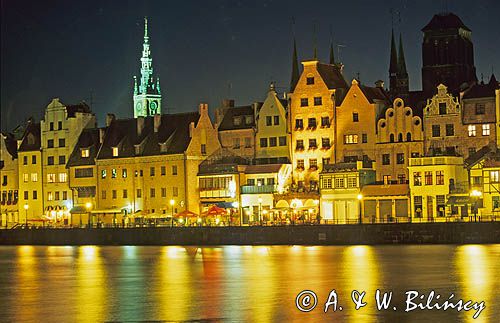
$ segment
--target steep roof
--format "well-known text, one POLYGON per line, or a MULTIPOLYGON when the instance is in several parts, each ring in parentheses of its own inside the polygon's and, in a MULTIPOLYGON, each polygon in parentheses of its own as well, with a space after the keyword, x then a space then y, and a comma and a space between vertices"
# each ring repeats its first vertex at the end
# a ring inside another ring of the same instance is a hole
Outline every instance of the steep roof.
POLYGON ((71 117, 75 117, 75 116, 77 112, 82 113, 91 113, 91 109, 90 108, 85 102, 81 102, 81 103, 74 105, 67 105, 66 108, 68 116, 68 118, 71 117))
POLYGON ((41 146, 41 134, 40 123, 29 122, 27 126, 21 143, 18 149, 18 152, 23 151, 35 151, 40 150, 41 146))
POLYGON ((192 121, 196 125, 200 116, 198 112, 189 112, 191 113, 172 114, 160 116, 160 125, 157 132, 154 131, 154 117, 147 117, 143 118, 144 125, 142 131, 138 134, 138 127, 139 119, 127 119, 113 120, 107 130, 101 147, 96 159, 103 159, 139 156, 147 156, 183 153, 187 148, 190 142, 190 134, 189 128, 192 121), (118 157, 112 157, 112 151, 113 146, 119 148, 118 157), (139 151, 136 153, 135 145, 139 145, 139 151), (164 146, 163 150, 160 146, 164 146))
POLYGON ((383 88, 377 87, 372 87, 361 85, 359 86, 361 90, 370 103, 374 103, 377 99, 379 101, 383 101, 388 104, 389 104, 389 98, 388 94, 383 88))
POLYGON ((79 137, 74 149, 69 158, 66 168, 73 166, 94 165, 96 156, 99 149, 99 129, 95 128, 93 129, 84 129, 79 137), (89 157, 81 157, 81 150, 86 148, 89 149, 89 157))
POLYGON ((5 145, 8 152, 11 155, 12 159, 16 159, 17 157, 17 142, 15 136, 11 133, 2 133, 2 137, 5 142, 5 145))
POLYGON ((475 84, 468 89, 465 93, 463 97, 463 99, 481 98, 488 97, 495 97, 495 89, 499 89, 499 85, 493 73, 490 79, 490 82, 485 84, 483 83, 475 84))
POLYGON ((322 63, 318 62, 317 69, 323 80, 329 89, 348 88, 348 85, 340 71, 338 67, 333 65, 327 64, 322 63))
POLYGON ((227 130, 250 129, 255 127, 255 122, 254 109, 250 104, 246 106, 232 107, 227 110, 219 126, 218 130, 221 131, 227 130), (234 117, 243 117, 245 116, 252 116, 252 123, 246 123, 246 119, 242 118, 238 126, 234 124, 234 117))
POLYGON ((441 13, 433 16, 431 20, 427 25, 422 28, 422 31, 426 31, 435 30, 462 28, 471 31, 462 21, 459 17, 452 13, 441 13))

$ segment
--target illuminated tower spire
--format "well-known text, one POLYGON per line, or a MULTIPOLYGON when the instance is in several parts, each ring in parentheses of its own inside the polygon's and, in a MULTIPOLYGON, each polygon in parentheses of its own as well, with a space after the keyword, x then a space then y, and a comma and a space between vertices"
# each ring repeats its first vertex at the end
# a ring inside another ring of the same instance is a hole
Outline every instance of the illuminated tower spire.
POLYGON ((151 76, 153 72, 152 65, 152 60, 151 56, 149 40, 148 31, 148 21, 146 16, 144 19, 144 38, 142 55, 141 59, 141 79, 139 93, 146 93, 147 91, 149 81, 151 76))

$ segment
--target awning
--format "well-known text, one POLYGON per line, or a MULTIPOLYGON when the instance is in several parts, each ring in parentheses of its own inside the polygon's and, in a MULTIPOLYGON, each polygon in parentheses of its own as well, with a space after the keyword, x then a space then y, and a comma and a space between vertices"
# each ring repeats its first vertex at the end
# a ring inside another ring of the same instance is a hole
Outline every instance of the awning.
POLYGON ((233 208, 233 202, 219 202, 215 204, 217 207, 224 208, 233 208))
POLYGON ((447 204, 450 205, 464 205, 471 204, 472 202, 469 196, 465 196, 450 196, 448 199, 447 204))
POLYGON ((74 206, 70 211, 70 213, 75 214, 81 214, 86 213, 88 212, 86 208, 83 206, 74 206))

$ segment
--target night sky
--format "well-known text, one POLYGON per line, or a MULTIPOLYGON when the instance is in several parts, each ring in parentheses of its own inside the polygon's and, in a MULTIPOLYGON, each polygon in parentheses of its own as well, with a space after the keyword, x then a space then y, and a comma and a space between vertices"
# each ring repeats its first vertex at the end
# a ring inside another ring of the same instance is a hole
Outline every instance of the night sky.
POLYGON ((59 97, 63 103, 72 104, 93 98, 93 108, 102 126, 105 113, 111 112, 121 118, 132 117, 132 95, 133 75, 139 76, 143 34, 143 16, 149 16, 151 48, 155 73, 161 80, 163 112, 195 111, 199 102, 208 102, 213 110, 224 97, 236 98, 236 104, 247 104, 264 99, 270 82, 275 80, 280 91, 287 89, 290 81, 292 41, 292 16, 295 21, 295 31, 300 59, 312 58, 314 27, 316 23, 319 59, 327 62, 331 30, 335 44, 343 44, 340 59, 345 65, 344 75, 349 81, 359 72, 362 83, 371 85, 379 78, 387 82, 391 25, 390 8, 400 11, 401 23, 395 19, 395 31, 402 31, 411 89, 421 89, 421 29, 433 16, 446 8, 459 16, 472 31, 477 75, 488 80, 492 70, 500 77, 500 1, 491 0, 467 1, 395 1, 168 1, 27 1, 1 0, 1 130, 10 130, 25 117, 32 116, 39 120, 52 97, 59 97))

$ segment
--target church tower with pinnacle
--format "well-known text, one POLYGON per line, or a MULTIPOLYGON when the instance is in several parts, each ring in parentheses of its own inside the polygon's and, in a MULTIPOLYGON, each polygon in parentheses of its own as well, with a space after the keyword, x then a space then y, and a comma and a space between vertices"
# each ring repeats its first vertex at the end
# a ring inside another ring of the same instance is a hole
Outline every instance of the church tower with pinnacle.
POLYGON ((159 77, 153 77, 153 71, 152 62, 148 31, 148 21, 146 16, 144 22, 144 38, 142 56, 140 60, 141 62, 141 76, 138 83, 137 77, 134 75, 133 105, 134 103, 134 118, 140 117, 151 116, 157 114, 161 114, 161 99, 160 82, 159 77))

